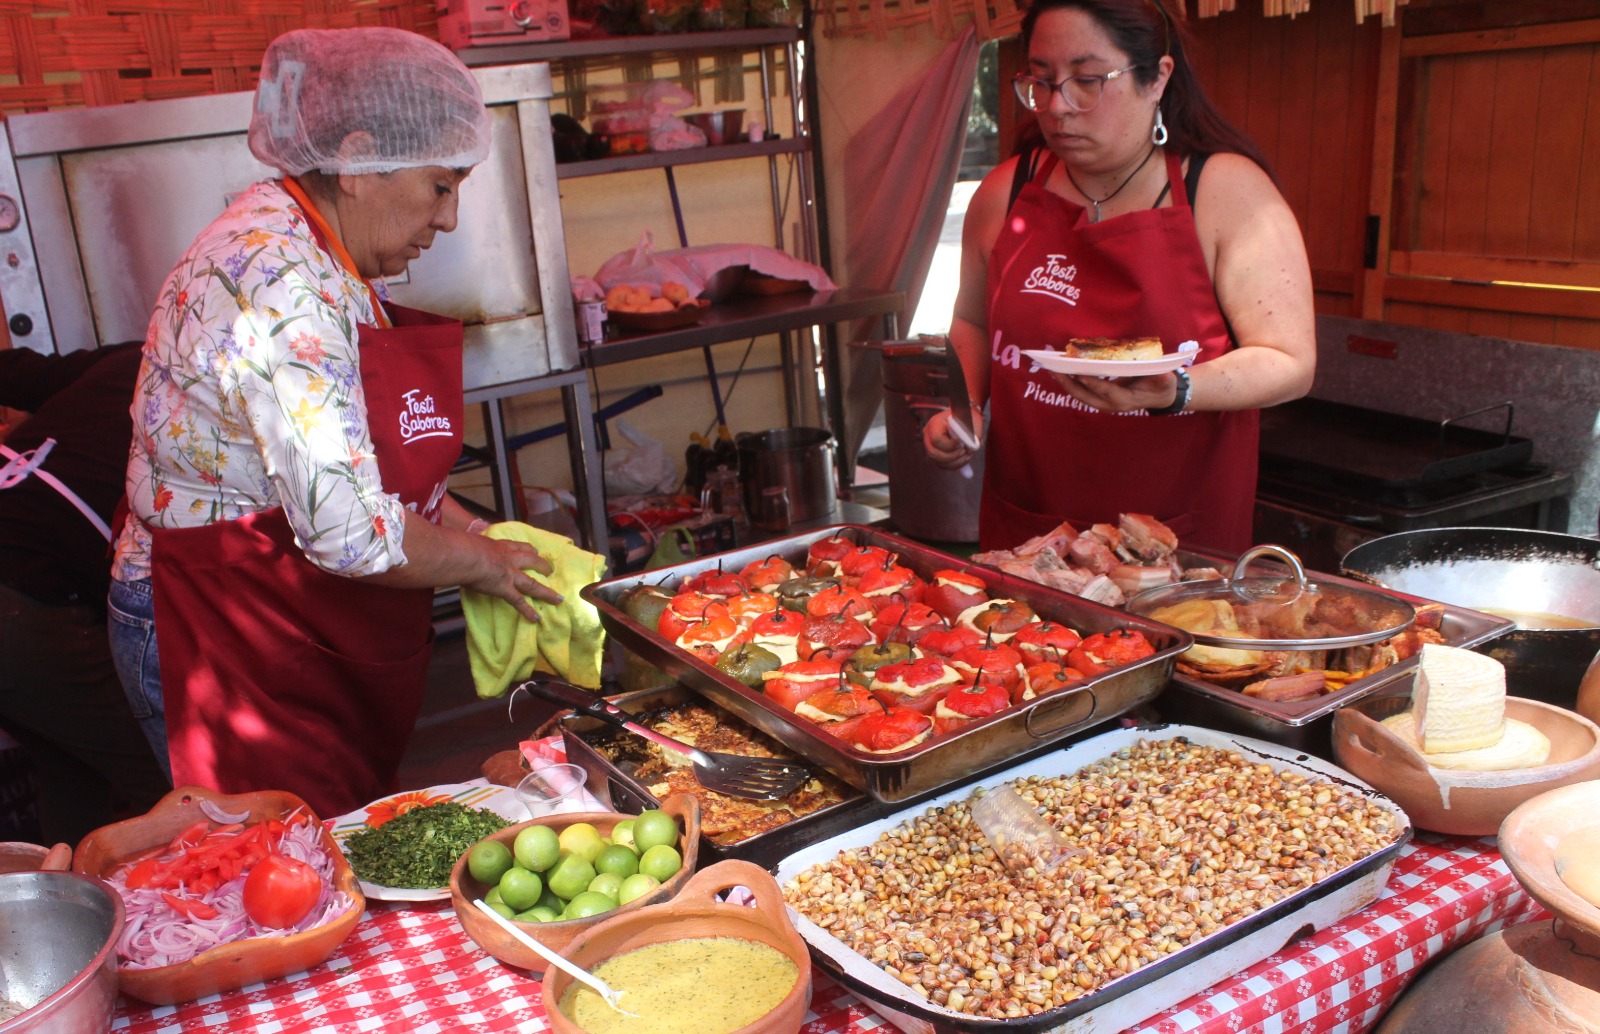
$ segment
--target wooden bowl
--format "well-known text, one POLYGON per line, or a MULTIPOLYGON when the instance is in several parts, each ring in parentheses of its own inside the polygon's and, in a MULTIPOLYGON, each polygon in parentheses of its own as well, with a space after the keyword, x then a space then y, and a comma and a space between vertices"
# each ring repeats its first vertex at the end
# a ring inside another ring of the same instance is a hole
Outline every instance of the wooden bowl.
POLYGON ((1509 869, 1531 896, 1566 924, 1569 933, 1590 956, 1600 957, 1600 907, 1579 895, 1556 872, 1555 857, 1565 837, 1600 823, 1600 781, 1590 781, 1545 791, 1520 805, 1507 816, 1499 831, 1499 847, 1509 869))
POLYGON ((1334 713, 1332 736, 1336 763, 1398 803, 1418 828, 1452 835, 1494 835, 1510 812, 1528 799, 1555 788, 1600 777, 1600 727, 1572 711, 1539 701, 1507 697, 1505 715, 1535 726, 1551 740, 1550 762, 1539 767, 1493 772, 1455 771, 1428 766, 1421 755, 1380 723, 1382 719, 1410 708, 1409 696, 1388 696, 1361 701, 1334 713))
MULTIPOLYGON (((797 1034, 805 1020, 811 991, 811 962, 807 945, 790 921, 780 888, 767 871, 749 862, 730 860, 716 864, 695 875, 670 903, 655 905, 627 915, 611 914, 569 945, 564 954, 578 966, 590 970, 617 955, 653 944, 692 938, 734 937, 766 944, 790 958, 800 973, 788 996, 766 1016, 732 1034, 797 1034), (755 896, 755 908, 718 901, 717 894, 736 886, 747 887, 755 896)), ((573 981, 565 972, 551 968, 542 983, 542 998, 551 1030, 559 1034, 584 1034, 583 1030, 561 1012, 559 1002, 573 981)))
POLYGON ((145 815, 108 825, 89 833, 77 846, 73 867, 79 872, 102 878, 122 862, 171 841, 179 833, 200 821, 218 827, 199 807, 204 800, 227 813, 248 813, 247 825, 303 812, 319 825, 321 845, 334 861, 334 886, 351 897, 351 907, 337 918, 313 929, 280 937, 255 937, 213 947, 180 964, 146 969, 120 967, 120 991, 148 1003, 163 1005, 181 1003, 306 970, 326 959, 351 934, 365 910, 365 898, 344 854, 303 799, 281 790, 226 795, 201 787, 179 787, 165 796, 145 815))
MULTIPOLYGON (((635 912, 646 906, 671 899, 689 880, 696 864, 700 834, 700 810, 697 798, 679 793, 664 800, 660 809, 678 820, 682 833, 678 847, 683 863, 678 873, 651 893, 598 916, 545 923, 515 923, 523 931, 558 952, 590 928, 611 917, 635 912)), ((471 903, 492 889, 471 876, 464 856, 454 865, 450 878, 450 897, 456 916, 466 933, 478 946, 503 963, 541 974, 547 965, 544 959, 509 935, 471 903)), ((592 823, 603 836, 609 837, 617 824, 634 817, 620 812, 556 814, 506 827, 488 837, 511 847, 521 829, 543 824, 559 832, 578 822, 592 823)))

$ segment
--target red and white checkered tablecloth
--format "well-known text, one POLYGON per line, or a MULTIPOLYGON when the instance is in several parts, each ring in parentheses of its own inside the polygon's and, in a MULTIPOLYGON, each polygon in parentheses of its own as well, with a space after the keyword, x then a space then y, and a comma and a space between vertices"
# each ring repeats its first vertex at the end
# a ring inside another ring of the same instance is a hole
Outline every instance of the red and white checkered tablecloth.
MULTIPOLYGON (((1147 1034, 1262 1032, 1296 1034, 1367 1031, 1430 960, 1483 933, 1544 915, 1510 875, 1492 841, 1421 834, 1402 851, 1384 894, 1373 905, 1156 1016, 1138 1030, 1147 1034)), ((226 1031, 230 1034, 354 1034, 377 1031, 427 1034, 512 1032, 530 1034, 547 1030, 538 982, 497 962, 467 939, 447 902, 421 905, 373 903, 352 936, 324 963, 305 973, 175 1007, 150 1008, 124 998, 112 1029, 137 1034, 226 1031)), ((894 1031, 887 1022, 834 982, 818 974, 804 1034, 859 1034, 894 1031)))

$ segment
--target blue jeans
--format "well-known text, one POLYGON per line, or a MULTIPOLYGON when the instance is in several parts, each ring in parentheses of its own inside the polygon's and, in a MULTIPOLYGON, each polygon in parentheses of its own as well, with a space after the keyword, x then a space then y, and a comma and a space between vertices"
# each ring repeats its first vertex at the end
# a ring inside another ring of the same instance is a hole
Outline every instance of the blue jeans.
POLYGON ((108 629, 113 662, 135 717, 170 781, 171 773, 164 710, 164 702, 154 620, 153 588, 150 578, 125 583, 113 579, 108 596, 108 629))

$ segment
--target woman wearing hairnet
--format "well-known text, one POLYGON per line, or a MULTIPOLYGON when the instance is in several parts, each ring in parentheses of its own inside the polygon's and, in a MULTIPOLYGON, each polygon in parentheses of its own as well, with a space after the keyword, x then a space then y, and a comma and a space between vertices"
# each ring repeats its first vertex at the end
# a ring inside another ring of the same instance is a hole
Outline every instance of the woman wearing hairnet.
POLYGON ((462 403, 461 323, 386 302, 379 278, 402 273, 440 233, 454 229, 461 181, 490 151, 490 120, 473 77, 451 52, 429 39, 396 29, 295 30, 274 40, 265 53, 248 140, 253 155, 283 175, 247 189, 195 240, 162 287, 148 330, 132 411, 134 431, 126 484, 131 516, 118 538, 110 599, 111 635, 119 672, 158 756, 170 759, 173 781, 236 792, 271 788, 295 792, 326 817, 388 793, 421 703, 430 651, 432 589, 456 584, 505 598, 536 621, 527 597, 560 601, 525 571, 549 572, 549 564, 527 545, 470 534, 470 517, 445 493, 448 473, 461 452, 462 403))

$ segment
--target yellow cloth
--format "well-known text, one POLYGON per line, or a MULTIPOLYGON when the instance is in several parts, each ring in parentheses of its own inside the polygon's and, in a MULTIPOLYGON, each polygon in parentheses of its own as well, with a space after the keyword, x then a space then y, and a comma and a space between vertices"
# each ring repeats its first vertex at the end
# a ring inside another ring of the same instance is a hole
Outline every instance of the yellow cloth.
POLYGON ((571 539, 518 521, 494 524, 484 533, 491 538, 520 541, 533 546, 554 568, 549 577, 530 570, 526 573, 562 595, 565 602, 555 605, 529 598, 541 621, 529 622, 505 599, 463 588, 461 595, 470 666, 477 694, 484 698, 502 696, 509 687, 539 672, 554 675, 581 687, 599 689, 604 634, 597 609, 580 597, 580 590, 604 576, 607 559, 580 548, 571 539))

